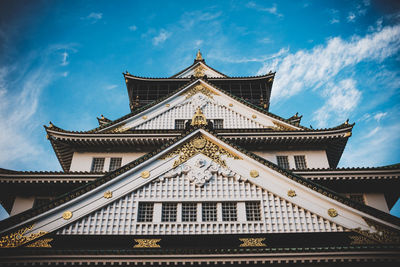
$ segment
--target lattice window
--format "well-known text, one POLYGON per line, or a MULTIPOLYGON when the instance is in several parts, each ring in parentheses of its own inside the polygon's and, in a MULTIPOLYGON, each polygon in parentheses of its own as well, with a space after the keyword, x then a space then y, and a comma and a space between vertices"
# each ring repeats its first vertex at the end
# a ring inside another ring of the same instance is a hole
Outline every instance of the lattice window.
POLYGON ((161 221, 164 222, 175 222, 177 218, 177 204, 175 203, 163 203, 162 206, 162 216, 161 221))
POLYGON ((360 203, 365 204, 364 195, 362 194, 348 194, 348 198, 352 199, 352 200, 360 203))
POLYGON ((288 156, 277 156, 277 162, 278 166, 279 166, 285 169, 289 169, 290 166, 289 165, 288 156))
POLYGON ((118 169, 120 166, 121 168, 122 158, 111 158, 110 160, 109 171, 112 171, 118 169))
POLYGON ((92 162, 91 171, 94 172, 102 172, 104 168, 104 164, 105 158, 93 158, 92 162))
POLYGON ((222 205, 222 220, 225 221, 237 221, 237 206, 235 202, 223 202, 222 205))
POLYGON ((223 119, 215 119, 214 122, 214 129, 223 129, 223 119))
POLYGON ((202 221, 206 221, 204 222, 211 221, 217 221, 217 205, 216 203, 206 202, 204 203, 202 203, 202 221))
POLYGON ((197 221, 197 203, 182 203, 182 222, 193 222, 197 221))
POLYGON ((175 121, 175 129, 185 129, 185 120, 177 119, 175 121))
POLYGON ((260 221, 261 219, 260 202, 247 202, 245 203, 246 207, 246 215, 247 221, 260 221))
POLYGON ((137 221, 140 222, 152 222, 153 218, 153 214, 154 204, 152 203, 141 202, 139 203, 137 221))
POLYGON ((294 157, 296 168, 297 169, 307 169, 307 167, 306 160, 304 155, 295 155, 294 157))

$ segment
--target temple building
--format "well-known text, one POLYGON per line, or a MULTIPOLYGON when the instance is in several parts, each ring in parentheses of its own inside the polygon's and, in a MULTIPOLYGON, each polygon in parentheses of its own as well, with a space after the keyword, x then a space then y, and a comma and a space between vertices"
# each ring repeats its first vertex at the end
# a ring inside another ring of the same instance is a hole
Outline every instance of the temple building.
POLYGON ((97 128, 79 132, 62 129, 51 123, 45 127, 45 131, 63 170, 36 172, 0 169, 0 202, 11 216, 0 222, 0 266, 87 265, 188 265, 261 265, 270 264, 330 266, 339 263, 343 265, 386 264, 396 266, 400 261, 400 219, 388 213, 399 197, 400 164, 366 168, 341 168, 337 167, 354 125, 347 121, 333 128, 315 129, 303 126, 297 113, 289 118, 283 118, 270 112, 270 97, 275 73, 249 77, 231 77, 208 66, 199 50, 193 64, 173 76, 165 78, 149 78, 123 73, 127 88, 131 113, 114 120, 99 116, 97 128))

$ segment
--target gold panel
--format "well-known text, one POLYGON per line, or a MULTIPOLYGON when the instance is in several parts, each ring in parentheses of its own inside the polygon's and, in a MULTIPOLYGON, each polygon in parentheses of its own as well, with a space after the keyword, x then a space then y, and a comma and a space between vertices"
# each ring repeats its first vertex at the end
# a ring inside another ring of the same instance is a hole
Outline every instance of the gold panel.
POLYGON ((135 243, 136 242, 138 243, 134 245, 134 248, 160 248, 160 245, 157 243, 162 240, 160 239, 134 239, 135 243))
POLYGON ((201 107, 198 107, 192 119, 191 124, 192 126, 196 126, 207 125, 207 121, 205 116, 200 108, 201 107))
POLYGON ((106 191, 104 194, 104 198, 109 199, 110 197, 111 199, 113 195, 111 191, 106 191))
POLYGON ((244 243, 240 244, 240 247, 263 247, 268 246, 262 242, 267 238, 240 238, 238 239, 244 243))
POLYGON ((71 211, 65 211, 62 216, 63 219, 66 220, 70 220, 68 219, 72 218, 73 215, 71 211))
POLYGON ((20 246, 24 244, 40 237, 48 233, 44 231, 40 231, 37 233, 32 233, 27 236, 24 235, 25 233, 33 228, 34 224, 31 225, 20 229, 18 231, 2 237, 0 241, 0 248, 12 248, 20 246))
POLYGON ((259 172, 256 170, 251 170, 250 172, 250 176, 253 178, 257 178, 259 176, 259 172))
POLYGON ((205 75, 204 72, 205 68, 202 66, 200 65, 196 67, 194 71, 194 76, 198 78, 201 77, 203 77, 205 75))
POLYGON ((368 218, 364 217, 363 216, 364 221, 373 229, 376 231, 372 232, 371 232, 367 230, 361 230, 360 228, 352 229, 354 231, 370 239, 377 241, 378 243, 387 244, 399 244, 400 242, 400 232, 382 224, 376 222, 368 218))
POLYGON ((51 244, 49 244, 53 239, 54 238, 49 238, 47 239, 42 239, 28 245, 26 247, 43 248, 50 248, 52 247, 51 244))
POLYGON ((329 210, 327 211, 329 216, 332 217, 337 217, 338 216, 338 212, 333 208, 329 208, 331 209, 327 209, 329 210))
POLYGON ((141 173, 141 177, 146 179, 147 178, 151 177, 150 176, 150 172, 148 171, 144 171, 141 173))
POLYGON ((217 92, 208 87, 203 85, 204 84, 199 84, 195 86, 188 90, 183 93, 184 94, 186 95, 186 99, 190 98, 191 97, 199 92, 203 94, 212 99, 213 99, 213 95, 219 95, 217 92))
POLYGON ((287 193, 288 196, 291 197, 295 197, 296 196, 296 192, 293 190, 289 190, 287 193))
POLYGON ((191 138, 188 142, 187 142, 177 147, 174 151, 170 152, 160 158, 165 159, 170 158, 176 155, 179 155, 179 159, 174 162, 173 167, 174 168, 185 162, 189 159, 197 154, 201 153, 205 155, 217 163, 224 167, 227 167, 226 162, 221 157, 224 155, 231 158, 237 159, 241 159, 239 156, 220 146, 216 144, 202 135, 191 138))

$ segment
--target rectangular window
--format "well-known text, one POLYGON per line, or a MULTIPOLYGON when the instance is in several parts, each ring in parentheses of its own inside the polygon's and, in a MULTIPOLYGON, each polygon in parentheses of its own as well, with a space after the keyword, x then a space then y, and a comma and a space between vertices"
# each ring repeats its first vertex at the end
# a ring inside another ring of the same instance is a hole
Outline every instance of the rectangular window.
POLYGON ((214 122, 214 129, 223 129, 223 119, 215 119, 214 122))
POLYGON ((140 222, 152 222, 153 218, 153 214, 154 204, 152 203, 139 202, 137 221, 140 222))
POLYGON ((177 216, 177 204, 175 203, 163 203, 162 206, 162 219, 161 217, 162 222, 176 222, 177 216))
POLYGON ((278 166, 283 168, 285 169, 289 169, 289 165, 288 156, 277 156, 277 164, 278 166))
POLYGON ((92 162, 91 171, 94 172, 102 172, 104 168, 104 164, 105 158, 93 158, 92 162))
POLYGON ((237 210, 236 203, 232 202, 223 202, 222 205, 222 220, 225 221, 237 221, 237 210))
POLYGON ((307 165, 306 163, 305 156, 303 155, 295 155, 294 157, 296 168, 297 169, 307 169, 307 165))
POLYGON ((182 203, 182 222, 193 222, 197 221, 197 203, 182 203))
POLYGON ((254 202, 247 202, 245 203, 246 207, 246 215, 247 221, 259 221, 261 220, 260 203, 261 202, 256 202, 252 201, 254 202))
POLYGON ((185 120, 177 119, 175 121, 175 129, 181 129, 179 130, 184 129, 185 129, 185 120))
POLYGON ((217 204, 215 203, 205 202, 207 203, 202 203, 202 221, 206 222, 209 221, 217 221, 217 204))
POLYGON ((109 171, 112 171, 118 169, 120 166, 121 168, 122 158, 111 158, 110 160, 109 171))

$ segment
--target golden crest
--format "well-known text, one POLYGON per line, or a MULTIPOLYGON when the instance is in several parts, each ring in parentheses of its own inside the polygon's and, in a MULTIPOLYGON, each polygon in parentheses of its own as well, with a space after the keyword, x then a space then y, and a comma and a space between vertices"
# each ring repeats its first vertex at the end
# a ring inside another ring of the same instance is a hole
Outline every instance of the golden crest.
POLYGON ((146 179, 147 178, 151 177, 150 176, 150 172, 148 171, 144 171, 141 173, 141 177, 146 179))
POLYGON ((205 116, 200 108, 201 107, 198 107, 192 119, 191 125, 194 126, 196 126, 207 125, 207 121, 205 116))
POLYGON ((291 197, 295 197, 296 196, 296 192, 293 190, 289 190, 287 193, 288 196, 291 197))
POLYGON ((268 246, 262 242, 267 238, 240 238, 238 239, 244 243, 240 244, 240 247, 263 247, 268 246))
POLYGON ((10 234, 6 236, 1 237, 0 242, 0 248, 12 248, 17 247, 31 241, 40 237, 48 233, 44 231, 40 231, 36 233, 32 233, 28 235, 25 235, 25 233, 33 228, 34 224, 31 225, 23 228, 22 228, 17 231, 10 234))
POLYGON ((335 210, 337 209, 331 208, 329 210, 328 208, 328 212, 327 210, 329 216, 333 217, 337 217, 338 216, 338 212, 335 210))
POLYGON ((25 247, 44 248, 50 248, 52 247, 51 244, 49 244, 53 239, 54 238, 49 238, 47 239, 42 239, 28 245, 25 247))
POLYGON ((111 199, 113 195, 111 191, 106 191, 104 194, 104 198, 109 199, 110 197, 111 199))
POLYGON ((206 144, 206 140, 204 139, 196 139, 194 140, 193 141, 193 146, 198 149, 202 149, 204 148, 206 144))
POLYGON ((257 117, 257 116, 253 114, 252 117, 254 119, 258 118, 257 117))
POLYGON ((162 240, 160 239, 134 239, 135 243, 136 242, 138 243, 134 245, 134 248, 160 248, 160 245, 157 243, 162 240))
POLYGON ((147 119, 147 116, 143 116, 142 119, 145 120, 147 119))
POLYGON ((229 107, 233 107, 233 104, 231 103, 229 103, 229 107))
POLYGON ((259 176, 259 172, 256 170, 251 170, 250 172, 250 176, 253 178, 257 178, 259 176))
POLYGON ((68 219, 72 218, 73 215, 71 211, 65 211, 62 216, 63 219, 66 220, 70 220, 68 219))

